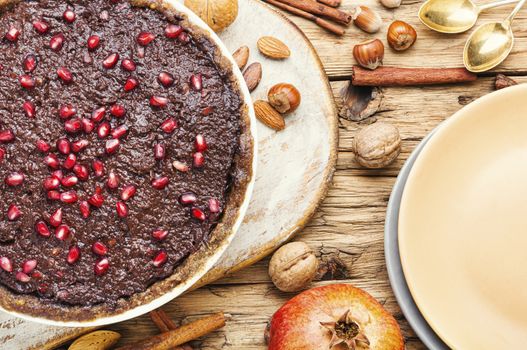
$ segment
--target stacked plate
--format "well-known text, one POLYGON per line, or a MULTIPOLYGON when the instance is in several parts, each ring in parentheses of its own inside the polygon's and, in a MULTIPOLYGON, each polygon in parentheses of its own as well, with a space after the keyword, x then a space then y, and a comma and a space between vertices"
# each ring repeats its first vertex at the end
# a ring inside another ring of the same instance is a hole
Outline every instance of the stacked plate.
POLYGON ((385 232, 385 251, 390 280, 398 301, 408 321, 425 344, 431 349, 524 349, 527 341, 527 85, 520 85, 490 94, 465 107, 431 133, 414 151, 400 173, 389 202, 385 232))

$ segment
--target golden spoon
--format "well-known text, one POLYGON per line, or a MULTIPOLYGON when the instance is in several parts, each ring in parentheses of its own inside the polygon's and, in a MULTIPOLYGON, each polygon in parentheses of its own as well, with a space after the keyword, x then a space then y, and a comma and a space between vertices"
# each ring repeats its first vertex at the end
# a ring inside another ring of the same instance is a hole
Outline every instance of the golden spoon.
POLYGON ((433 30, 443 33, 460 33, 468 30, 473 27, 477 20, 480 12, 496 7, 518 2, 518 0, 503 0, 478 6, 470 0, 427 0, 421 7, 418 15, 423 24, 433 30))
POLYGON ((465 46, 464 51, 463 58, 465 66, 469 71, 477 73, 489 70, 495 67, 505 60, 512 50, 514 43, 514 35, 512 31, 511 25, 514 18, 518 12, 525 4, 527 0, 521 0, 516 6, 510 15, 501 23, 497 22, 484 24, 474 31, 469 38, 465 46))

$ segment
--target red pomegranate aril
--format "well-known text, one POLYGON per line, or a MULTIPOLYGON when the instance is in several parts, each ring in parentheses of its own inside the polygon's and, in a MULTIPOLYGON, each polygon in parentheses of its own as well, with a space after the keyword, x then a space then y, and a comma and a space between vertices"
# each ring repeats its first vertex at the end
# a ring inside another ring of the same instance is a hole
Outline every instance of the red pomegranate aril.
POLYGON ((119 176, 112 171, 110 171, 108 175, 107 185, 109 189, 114 189, 118 188, 119 184, 119 176))
POLYGON ((62 138, 57 140, 56 145, 57 149, 60 153, 65 155, 69 154, 71 149, 71 145, 68 139, 62 138))
POLYGON ((26 89, 31 89, 35 87, 35 82, 34 78, 28 75, 22 75, 19 77, 19 81, 22 87, 26 89))
POLYGON ((37 65, 37 60, 35 56, 30 54, 26 56, 23 62, 23 68, 26 73, 30 73, 34 71, 36 69, 37 65))
POLYGON ((36 114, 36 109, 34 104, 30 101, 25 101, 23 104, 23 108, 26 116, 30 118, 34 118, 36 114))
POLYGON ((152 237, 159 241, 163 240, 167 237, 168 233, 168 231, 166 230, 156 230, 152 232, 152 237))
POLYGON ((166 28, 165 29, 165 36, 172 39, 176 38, 183 32, 183 28, 181 26, 173 24, 168 24, 166 28))
POLYGON ((107 155, 108 154, 114 154, 118 149, 120 145, 120 143, 119 139, 111 139, 107 141, 105 147, 107 155))
POLYGON ((59 208, 51 215, 49 220, 50 224, 54 227, 58 227, 62 222, 62 218, 63 214, 62 212, 62 208, 59 208))
POLYGON ((69 119, 71 120, 67 120, 64 124, 64 129, 69 133, 75 133, 80 132, 83 126, 82 123, 80 119, 69 119))
POLYGON ((204 152, 207 148, 207 144, 205 139, 203 135, 199 134, 197 134, 195 140, 195 147, 196 151, 200 152, 204 152))
POLYGON ((173 76, 169 73, 165 72, 161 72, 158 77, 158 79, 159 83, 165 87, 169 87, 173 85, 174 81, 174 80, 173 76))
POLYGON ((105 274, 107 271, 109 267, 109 262, 107 258, 101 258, 103 259, 98 260, 94 266, 94 270, 95 274, 99 276, 105 274))
POLYGON ((89 178, 89 172, 87 167, 83 165, 79 164, 76 164, 73 169, 74 172, 80 180, 85 181, 89 178))
POLYGON ((122 137, 127 133, 128 129, 129 128, 125 125, 121 125, 112 130, 112 137, 116 139, 118 139, 122 137))
POLYGON ((1 148, 0 149, 0 163, 4 160, 6 152, 5 149, 1 148))
POLYGON ((48 289, 49 289, 49 285, 46 283, 42 283, 37 286, 37 290, 40 294, 44 295, 43 294, 47 293, 48 289))
POLYGON ((142 32, 138 35, 137 40, 137 42, 142 46, 146 46, 150 43, 155 39, 155 34, 147 32, 142 32))
POLYGON ((97 132, 99 138, 106 138, 110 133, 111 126, 110 125, 108 122, 104 122, 99 125, 97 132))
POLYGON ((98 208, 102 207, 102 206, 104 202, 104 197, 99 193, 95 193, 95 194, 91 196, 88 200, 89 204, 90 204, 98 208))
POLYGON ((94 130, 95 126, 95 122, 92 120, 87 118, 83 118, 81 121, 83 129, 85 133, 90 133, 94 130))
POLYGON ((28 275, 21 271, 16 273, 15 278, 20 282, 24 283, 28 283, 31 279, 28 275))
POLYGON ((165 107, 168 103, 168 99, 164 97, 158 96, 151 96, 150 100, 150 104, 151 106, 160 108, 165 107))
POLYGON ((87 45, 89 50, 95 50, 99 45, 100 41, 100 37, 96 35, 92 35, 88 38, 87 45))
POLYGON ((65 83, 69 83, 72 82, 73 78, 73 76, 70 70, 65 67, 61 67, 57 69, 57 74, 60 79, 65 83))
POLYGON ((56 169, 60 166, 60 163, 56 155, 54 154, 49 154, 44 158, 44 162, 51 168, 56 169))
POLYGON ((70 233, 70 228, 66 225, 59 225, 55 231, 55 237, 60 240, 64 241, 65 240, 69 237, 70 233))
POLYGON ((47 178, 43 181, 43 188, 46 190, 52 190, 56 189, 60 187, 61 181, 57 178, 52 176, 47 178))
POLYGON ((104 107, 100 107, 92 112, 92 119, 93 121, 98 123, 99 122, 105 117, 106 113, 106 111, 104 107))
POLYGON ((211 106, 207 106, 209 107, 205 107, 201 112, 202 117, 203 116, 207 116, 211 114, 212 112, 213 114, 214 108, 211 106))
POLYGON ((138 83, 137 79, 133 78, 128 78, 124 85, 124 91, 127 92, 134 90, 138 85, 138 83))
POLYGON ((50 200, 60 200, 60 195, 62 194, 58 191, 56 190, 52 190, 47 192, 47 198, 50 200))
POLYGON ((92 167, 94 171, 96 177, 100 177, 103 176, 104 172, 104 165, 101 161, 97 160, 94 160, 92 164, 92 167))
POLYGON ((174 161, 173 164, 174 168, 179 171, 182 172, 188 172, 190 170, 189 166, 179 161, 174 161))
POLYGON ((76 115, 77 111, 75 107, 74 108, 71 104, 67 104, 60 107, 59 112, 59 116, 63 119, 65 120, 70 118, 76 115))
POLYGON ((156 144, 154 147, 154 155, 155 159, 159 160, 163 160, 165 157, 165 146, 162 144, 156 144))
POLYGON ((32 23, 34 28, 38 33, 43 34, 47 33, 48 32, 50 27, 48 23, 46 21, 42 20, 37 20, 32 23))
POLYGON ((220 204, 218 200, 214 198, 210 198, 209 201, 209 211, 212 213, 219 213, 220 211, 220 204))
POLYGON ((25 176, 23 173, 17 172, 16 172, 9 174, 5 179, 5 183, 9 186, 17 186, 21 185, 24 181, 25 180, 25 176))
POLYGON ((90 206, 88 202, 86 201, 81 201, 79 204, 79 209, 83 218, 88 218, 90 215, 90 206))
POLYGON ((191 212, 193 217, 198 220, 202 221, 206 220, 206 216, 204 212, 201 209, 197 208, 192 208, 191 212))
POLYGON ((197 198, 195 194, 191 192, 187 192, 180 195, 179 200, 180 204, 185 205, 189 205, 195 203, 197 200, 197 198))
POLYGON ((61 33, 55 35, 50 39, 50 43, 49 44, 51 49, 55 51, 60 51, 63 46, 64 41, 65 39, 63 34, 61 33))
POLYGON ((42 140, 37 140, 36 142, 36 146, 38 150, 45 153, 49 151, 51 147, 46 141, 42 140))
POLYGON ((136 70, 136 65, 134 61, 130 59, 123 59, 121 63, 121 66, 124 70, 129 71, 131 72, 136 70))
POLYGON ((126 113, 126 112, 125 108, 121 105, 117 104, 115 104, 111 106, 110 111, 111 114, 116 117, 119 118, 123 117, 126 113))
POLYGON ((74 264, 80 258, 81 252, 80 248, 77 246, 71 246, 69 250, 67 255, 67 259, 66 259, 68 264, 74 264))
POLYGON ((163 131, 167 133, 171 133, 176 129, 178 125, 176 120, 173 118, 169 118, 162 123, 160 127, 163 131))
POLYGON ((74 153, 78 153, 85 149, 90 143, 89 141, 84 139, 80 139, 80 140, 75 141, 71 144, 71 148, 74 153))
POLYGON ((61 184, 65 187, 71 187, 75 186, 78 182, 78 178, 76 176, 72 175, 67 175, 69 176, 66 176, 62 179, 61 184))
POLYGON ((190 83, 192 88, 196 91, 201 91, 202 89, 202 75, 200 74, 195 74, 190 77, 190 83))
POLYGON ((165 251, 161 251, 154 257, 153 261, 153 265, 156 267, 159 267, 166 263, 168 256, 166 252, 165 251))
POLYGON ((161 177, 153 179, 151 183, 154 188, 157 189, 161 190, 165 188, 169 183, 169 178, 167 177, 161 177))
POLYGON ((6 257, 0 257, 0 266, 4 271, 8 272, 12 272, 13 270, 13 268, 12 263, 10 259, 6 257))
POLYGON ((33 259, 23 262, 22 269, 25 274, 29 274, 36 268, 37 264, 37 260, 33 259))
POLYGON ((20 210, 15 204, 11 204, 8 209, 7 214, 7 216, 10 221, 14 221, 18 219, 22 214, 20 210))
POLYGON ((121 193, 121 198, 123 201, 127 201, 128 200, 134 196, 136 192, 136 187, 132 185, 128 185, 124 187, 121 193))
POLYGON ((112 53, 103 60, 103 64, 102 62, 104 68, 109 69, 114 68, 117 63, 119 59, 119 55, 116 53, 112 53))
POLYGON ((63 203, 70 204, 77 202, 78 198, 76 191, 70 191, 62 193, 60 199, 63 203))
POLYGON ((49 237, 51 233, 48 227, 44 221, 38 221, 35 226, 37 233, 44 237, 49 237))
POLYGON ((63 176, 63 174, 62 170, 56 170, 52 172, 52 176, 60 180, 62 180, 63 176))
MULTIPOLYGON (((77 159, 76 155, 72 153, 70 153, 66 158, 63 164, 63 167, 66 169, 71 170, 75 166, 77 159)), ((64 182, 64 179, 63 180, 64 182)), ((63 184, 64 186, 64 183, 63 184)))
POLYGON ((203 166, 205 160, 203 155, 201 152, 197 152, 193 154, 193 166, 197 168, 199 168, 203 166))
POLYGON ((108 248, 101 242, 97 241, 93 243, 92 248, 93 253, 98 254, 96 255, 102 256, 106 255, 108 251, 108 248))
POLYGON ((12 42, 13 42, 17 41, 21 33, 20 32, 17 28, 12 27, 12 28, 9 29, 5 36, 6 39, 12 42))
POLYGON ((126 217, 128 214, 128 209, 127 205, 123 202, 122 203, 121 201, 116 203, 116 208, 118 216, 122 218, 126 217))
POLYGON ((73 23, 75 21, 76 17, 76 16, 75 12, 70 9, 68 9, 64 11, 63 16, 64 20, 69 23, 73 23))
POLYGON ((7 143, 13 141, 15 138, 15 136, 13 132, 12 131, 8 129, 9 130, 4 130, 0 131, 0 143, 7 143))
POLYGON ((190 42, 190 38, 188 34, 184 31, 180 33, 177 39, 181 42, 185 44, 186 43, 190 42))

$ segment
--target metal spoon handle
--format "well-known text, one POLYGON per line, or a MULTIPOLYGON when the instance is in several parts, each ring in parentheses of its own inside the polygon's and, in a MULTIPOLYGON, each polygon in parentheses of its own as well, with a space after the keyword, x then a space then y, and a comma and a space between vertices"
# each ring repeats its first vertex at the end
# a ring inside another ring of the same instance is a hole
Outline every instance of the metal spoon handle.
POLYGON ((500 0, 502 1, 498 1, 486 4, 480 5, 479 8, 480 12, 483 11, 493 8, 506 5, 509 4, 516 3, 519 1, 517 0, 500 0))
POLYGON ((524 6, 527 1, 527 0, 521 0, 515 7, 511 13, 507 18, 504 23, 505 26, 509 26, 511 25, 514 18, 522 7, 524 6))

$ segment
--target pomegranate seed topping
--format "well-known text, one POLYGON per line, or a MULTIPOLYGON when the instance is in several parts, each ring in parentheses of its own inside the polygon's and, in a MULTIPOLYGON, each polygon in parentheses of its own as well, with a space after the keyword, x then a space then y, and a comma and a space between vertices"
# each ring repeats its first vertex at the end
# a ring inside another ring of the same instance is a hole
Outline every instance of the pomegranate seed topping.
POLYGON ((197 152, 193 154, 193 166, 197 168, 199 168, 203 166, 205 160, 203 155, 201 152, 197 152))
POLYGON ((48 191, 47 195, 48 199, 53 200, 60 200, 60 192, 59 192, 55 190, 51 190, 53 191, 48 191))
POLYGON ((14 133, 10 130, 3 130, 1 131, 0 132, 0 143, 5 143, 13 141, 15 138, 15 137, 14 133))
POLYGON ((158 79, 159 83, 165 87, 169 87, 174 83, 174 79, 172 75, 166 72, 161 72, 158 77, 158 79))
POLYGON ((98 128, 97 133, 100 139, 105 138, 109 135, 111 127, 109 123, 107 122, 103 122, 105 123, 101 123, 98 128))
POLYGON ((66 138, 62 138, 57 140, 56 145, 57 149, 61 154, 65 154, 65 155, 70 153, 71 146, 69 140, 65 139, 66 138))
POLYGON ((98 208, 102 207, 102 206, 104 202, 104 197, 99 193, 95 193, 93 196, 88 199, 88 202, 92 205, 98 208))
POLYGON ((185 205, 189 205, 195 203, 197 200, 197 198, 195 194, 191 192, 186 192, 188 193, 182 193, 184 194, 180 195, 179 200, 180 204, 185 205))
POLYGON ((43 182, 43 188, 46 190, 51 190, 59 188, 61 182, 58 178, 54 177, 47 177, 43 182))
POLYGON ((117 202, 116 205, 116 209, 119 217, 123 218, 127 216, 128 214, 128 209, 127 205, 123 202, 117 202))
POLYGON ((92 120, 95 122, 99 122, 105 117, 106 113, 106 111, 104 107, 100 107, 92 112, 92 120))
POLYGON ((100 40, 99 36, 95 35, 91 35, 88 39, 87 44, 89 50, 94 50, 99 46, 100 40))
POLYGON ((166 263, 168 256, 166 252, 162 251, 161 251, 154 257, 153 261, 153 265, 156 267, 159 267, 166 263))
MULTIPOLYGON (((63 165, 64 168, 70 170, 75 166, 77 158, 75 154, 71 153, 66 157, 66 158, 63 165)), ((63 184, 64 186, 64 183, 63 184)))
POLYGON ((46 21, 42 20, 38 20, 33 22, 33 26, 36 31, 41 34, 43 34, 47 33, 50 27, 48 23, 46 21))
POLYGON ((41 221, 37 221, 36 226, 35 225, 37 233, 44 237, 49 237, 50 235, 50 231, 48 227, 45 222, 41 221))
POLYGON ((153 238, 160 241, 165 239, 168 234, 168 231, 164 230, 154 230, 152 234, 153 238))
POLYGON ((136 187, 132 185, 128 185, 124 187, 121 194, 121 198, 123 201, 127 201, 128 200, 134 196, 136 192, 136 187))
POLYGON ((2 162, 5 157, 6 152, 5 149, 1 148, 0 149, 0 163, 2 162))
POLYGON ((77 246, 71 246, 68 252, 67 259, 68 264, 72 264, 74 263, 80 258, 81 252, 80 248, 77 246))
POLYGON ((76 176, 72 175, 68 175, 62 179, 61 184, 65 187, 71 187, 75 186, 78 182, 78 178, 76 176))
POLYGON ((49 220, 50 224, 54 227, 58 227, 62 222, 62 208, 59 208, 52 214, 49 220))
POLYGON ((76 17, 76 15, 72 10, 68 9, 64 11, 63 16, 64 20, 69 23, 73 23, 75 21, 76 17))
POLYGON ((15 276, 15 278, 19 281, 23 283, 26 283, 30 281, 30 277, 26 274, 23 272, 17 272, 15 276))
POLYGON ((112 137, 116 139, 118 139, 124 136, 128 130, 128 127, 125 125, 121 125, 112 130, 112 137))
POLYGON ((71 120, 67 120, 64 124, 64 127, 67 133, 75 133, 80 132, 83 126, 82 123, 80 119, 69 119, 71 120))
POLYGON ((60 165, 60 163, 56 155, 54 154, 48 154, 44 159, 45 163, 50 167, 54 169, 57 169, 60 165))
POLYGON ((117 63, 119 59, 119 55, 116 53, 112 53, 103 60, 103 64, 102 62, 104 68, 109 69, 114 68, 117 63))
POLYGON ((119 118, 123 117, 126 113, 126 112, 125 108, 121 105, 117 104, 113 104, 110 109, 110 113, 114 116, 119 118))
POLYGON ((151 183, 154 188, 157 189, 161 190, 165 188, 168 184, 169 182, 169 178, 167 177, 161 177, 159 178, 153 179, 151 183))
POLYGON ((16 205, 12 204, 11 204, 8 209, 7 216, 10 221, 14 221, 18 219, 21 215, 22 214, 20 210, 16 205))
POLYGON ((36 144, 37 149, 44 153, 49 151, 51 147, 46 141, 42 140, 38 140, 37 139, 36 144))
POLYGON ((61 33, 54 35, 50 40, 49 44, 51 49, 55 51, 60 51, 63 46, 63 45, 65 39, 63 34, 61 33))
POLYGON ((136 65, 134 61, 130 59, 123 59, 121 63, 121 66, 124 70, 129 71, 135 71, 136 69, 136 65))
POLYGON ((68 119, 74 116, 77 112, 76 108, 69 104, 63 106, 61 106, 59 110, 59 114, 62 119, 68 119))
POLYGON ((203 221, 206 219, 205 213, 200 209, 198 208, 192 208, 191 212, 193 217, 198 220, 203 221))
POLYGON ((8 272, 12 272, 13 269, 11 260, 9 258, 5 257, 0 257, 0 266, 4 271, 8 272))
POLYGON ((72 82, 73 78, 71 71, 65 67, 61 67, 57 69, 57 74, 60 79, 65 83, 69 83, 72 82))
POLYGON ((23 108, 25 113, 27 117, 32 118, 34 118, 36 113, 36 109, 34 104, 30 101, 25 101, 23 104, 23 108))
POLYGON ((96 177, 98 177, 103 176, 104 172, 104 165, 101 161, 97 160, 94 160, 92 164, 92 167, 94 171, 96 177))
POLYGON ((176 38, 183 32, 183 28, 181 26, 173 24, 169 24, 165 29, 165 36, 172 39, 176 38))
POLYGON ((25 72, 30 73, 34 71, 36 69, 37 65, 37 60, 35 56, 30 54, 26 56, 23 62, 23 68, 25 72))
POLYGON ((201 112, 201 115, 206 116, 210 115, 214 110, 215 109, 211 106, 207 106, 209 107, 205 107, 201 112))
POLYGON ((183 43, 186 43, 190 42, 190 38, 188 34, 185 32, 183 32, 179 34, 178 39, 179 41, 183 43))
POLYGON ((82 151, 83 150, 90 144, 88 140, 83 139, 75 141, 71 144, 71 148, 73 152, 77 153, 82 151))
POLYGON ((202 75, 200 74, 195 74, 190 77, 190 83, 192 88, 196 91, 201 91, 202 89, 202 75))
POLYGON ((40 294, 44 294, 48 291, 49 287, 49 285, 45 283, 42 283, 38 285, 37 290, 40 294))
POLYGON ((150 101, 150 105, 154 107, 158 107, 160 108, 165 107, 168 103, 168 99, 164 97, 156 96, 151 96, 150 101))
POLYGON ((35 81, 32 76, 26 75, 22 75, 19 77, 19 81, 22 87, 26 89, 31 89, 35 87, 35 81))
POLYGON ((108 154, 114 154, 118 149, 120 145, 120 143, 119 139, 111 139, 107 141, 105 147, 107 155, 108 154))
POLYGON ((162 144, 156 144, 154 147, 154 155, 155 159, 160 160, 164 159, 165 157, 165 146, 162 144))
POLYGON ((179 161, 174 161, 173 163, 173 167, 177 170, 182 172, 186 172, 190 170, 189 166, 179 161))
POLYGON ((138 83, 137 79, 133 78, 128 78, 126 82, 125 83, 124 87, 124 91, 127 92, 131 91, 137 87, 138 83))
POLYGON ((35 269, 37 265, 37 261, 33 259, 32 259, 24 262, 22 266, 23 271, 25 274, 29 274, 35 269))
POLYGON ((119 184, 119 178, 117 174, 116 174, 112 171, 110 171, 108 175, 107 185, 109 189, 114 189, 118 188, 119 184))
POLYGON ((52 176, 60 180, 62 180, 63 176, 63 174, 62 170, 56 170, 52 172, 52 176))
POLYGON ((76 164, 73 169, 74 172, 80 180, 85 181, 89 178, 89 172, 87 167, 83 165, 79 164, 76 164))
POLYGON ((16 186, 21 185, 24 181, 25 179, 25 175, 23 173, 17 172, 13 172, 15 173, 12 173, 5 178, 5 183, 10 186, 16 186))
POLYGON ((196 151, 201 152, 205 151, 207 148, 207 144, 203 135, 199 134, 197 134, 195 140, 195 147, 196 151))
POLYGON ((21 33, 20 32, 18 29, 13 27, 14 28, 10 28, 8 32, 6 33, 5 38, 10 41, 13 42, 17 41, 21 33))
POLYGON ((70 228, 66 225, 59 225, 55 231, 55 237, 60 240, 64 241, 65 240, 69 237, 70 232, 70 228))
POLYGON ((93 243, 92 248, 93 253, 98 254, 96 255, 102 256, 106 255, 108 251, 108 248, 101 242, 97 241, 93 243))
POLYGON ((94 130, 95 126, 95 122, 89 119, 85 118, 84 117, 81 121, 83 129, 85 133, 90 133, 94 130))
POLYGON ((78 198, 76 191, 70 191, 62 193, 60 199, 63 203, 70 204, 77 202, 78 198))
POLYGON ((209 211, 212 213, 216 213, 220 212, 220 204, 218 200, 214 198, 210 198, 212 199, 209 199, 209 211))
POLYGON ((90 206, 88 202, 86 201, 81 201, 79 205, 79 207, 81 214, 83 217, 84 218, 88 218, 90 214, 90 206))
POLYGON ((169 118, 162 123, 160 127, 163 131, 167 133, 171 133, 176 129, 178 125, 176 120, 173 118, 169 118))
POLYGON ((98 260, 94 266, 94 271, 96 275, 102 275, 106 273, 109 267, 109 262, 107 258, 103 258, 99 260, 98 260))
POLYGON ((138 35, 137 40, 138 44, 142 46, 146 46, 150 43, 155 39, 155 34, 147 32, 142 32, 138 35))

